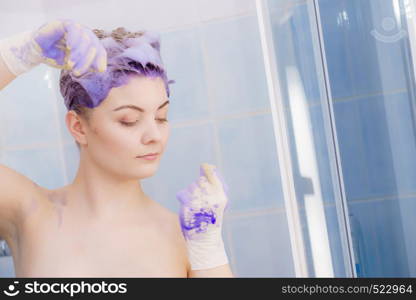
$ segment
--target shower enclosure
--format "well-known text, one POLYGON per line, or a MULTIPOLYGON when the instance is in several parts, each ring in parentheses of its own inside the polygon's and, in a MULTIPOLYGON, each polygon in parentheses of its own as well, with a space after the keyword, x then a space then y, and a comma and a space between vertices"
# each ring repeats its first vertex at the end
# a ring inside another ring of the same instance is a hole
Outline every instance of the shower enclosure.
POLYGON ((257 1, 267 76, 283 187, 296 272, 297 276, 338 277, 415 277, 416 263, 412 254, 416 249, 414 230, 416 175, 414 65, 412 58, 415 50, 415 2, 396 0, 345 0, 277 1, 257 1))
MULTIPOLYGON (((129 17, 129 11, 148 11, 149 19, 143 21, 143 26, 150 24, 162 33, 162 55, 173 80, 171 121, 173 132, 165 158, 157 175, 142 182, 149 195, 173 211, 179 209, 171 196, 192 181, 198 173, 194 167, 205 161, 217 164, 230 187, 230 204, 224 220, 224 241, 234 275, 238 277, 411 277, 416 275, 416 236, 415 232, 416 198, 415 88, 414 59, 416 52, 416 9, 414 0, 183 0, 170 7, 168 15, 156 15, 167 1, 156 1, 154 7, 147 1, 126 1, 126 7, 117 7, 117 1, 61 2, 35 1, 43 12, 39 20, 67 17, 92 26, 122 24, 134 29, 141 26, 135 16, 129 17), (115 16, 90 14, 96 4, 103 11, 116 11, 115 16)), ((66 131, 62 101, 56 87, 58 71, 42 66, 21 77, 0 93, 0 99, 8 109, 0 112, 1 149, 0 162, 9 165, 49 188, 56 188, 70 181, 74 174, 78 155, 72 138, 66 131), (18 102, 33 106, 44 115, 38 117, 18 115, 18 102), (47 104, 32 103, 24 92, 36 87, 47 104), (55 115, 58 134, 45 124, 55 115), (24 127, 16 121, 25 117, 35 125, 24 127), (49 128, 41 136, 35 128, 49 128), (45 154, 42 144, 53 145, 45 154), (46 160, 51 167, 46 172, 43 167, 46 160), (33 160, 33 154, 38 157, 39 166, 33 160)), ((12 261, 6 243, 0 241, 0 276, 13 276, 12 261)), ((5 2, 0 5, 0 26, 13 21, 21 9, 5 2)), ((8 34, 0 30, 1 38, 8 34)))

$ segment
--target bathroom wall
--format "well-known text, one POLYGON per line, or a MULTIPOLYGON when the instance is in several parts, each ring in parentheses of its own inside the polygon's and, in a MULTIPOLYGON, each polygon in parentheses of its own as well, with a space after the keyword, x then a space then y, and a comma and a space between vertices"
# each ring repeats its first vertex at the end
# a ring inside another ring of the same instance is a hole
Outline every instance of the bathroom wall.
MULTIPOLYGON (((107 1, 14 1, 0 2, 0 38, 25 30, 33 29, 55 18, 70 18, 92 28, 112 29, 124 25, 128 30, 150 29, 161 32, 161 50, 168 72, 168 77, 177 81, 171 87, 171 100, 169 116, 171 131, 168 147, 156 176, 141 181, 146 193, 173 212, 177 212, 180 206, 174 194, 198 178, 200 163, 206 162, 218 165, 230 188, 230 205, 225 217, 223 236, 232 269, 236 277, 295 277, 285 208, 283 199, 268 96, 254 0, 107 1)), ((78 164, 78 152, 72 137, 68 132, 64 121, 65 109, 57 84, 59 70, 41 65, 17 79, 1 92, 2 109, 0 113, 0 162, 17 170, 48 189, 54 189, 70 183, 74 177, 78 164)), ((0 259, 0 277, 14 276, 10 257, 0 259)), ((293 26, 301 31, 307 25, 291 20, 293 26)))

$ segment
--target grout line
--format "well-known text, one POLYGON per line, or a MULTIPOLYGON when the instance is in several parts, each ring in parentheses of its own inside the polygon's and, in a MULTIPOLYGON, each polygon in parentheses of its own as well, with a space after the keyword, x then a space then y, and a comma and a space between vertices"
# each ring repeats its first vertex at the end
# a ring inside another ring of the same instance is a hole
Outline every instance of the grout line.
MULTIPOLYGON (((345 102, 357 100, 359 101, 364 99, 362 98, 366 98, 378 96, 394 95, 403 93, 409 91, 405 88, 401 88, 403 89, 399 89, 387 91, 379 91, 367 94, 363 94, 355 95, 350 97, 338 98, 332 99, 333 102, 345 102)), ((313 106, 317 106, 321 105, 321 101, 320 103, 319 100, 317 100, 310 104, 311 108, 313 106)))
POLYGON ((365 198, 354 200, 348 200, 348 204, 357 203, 364 203, 382 201, 391 201, 409 199, 416 198, 416 193, 408 193, 410 194, 405 194, 401 195, 397 194, 398 195, 388 195, 383 197, 365 198))
MULTIPOLYGON (((229 212, 227 218, 230 220, 240 219, 248 217, 253 217, 262 216, 270 214, 282 213, 286 212, 284 207, 282 208, 272 208, 256 209, 248 210, 237 212, 229 212)), ((391 201, 416 198, 416 193, 409 193, 411 194, 402 195, 396 198, 395 195, 392 195, 384 197, 373 198, 369 198, 354 200, 348 200, 347 203, 350 204, 361 203, 376 202, 387 201, 391 201)), ((328 203, 324 203, 325 207, 335 206, 335 203, 328 203)), ((299 206, 299 210, 304 210, 304 206, 299 206)))

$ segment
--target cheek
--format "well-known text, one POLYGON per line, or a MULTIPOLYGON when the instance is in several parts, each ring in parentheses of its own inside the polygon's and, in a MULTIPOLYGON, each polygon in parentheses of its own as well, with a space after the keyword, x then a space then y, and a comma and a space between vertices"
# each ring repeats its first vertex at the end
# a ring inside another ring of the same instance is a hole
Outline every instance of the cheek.
POLYGON ((129 146, 133 144, 132 136, 125 131, 126 130, 119 129, 115 126, 108 125, 110 126, 99 127, 94 127, 92 131, 94 133, 97 144, 103 150, 104 148, 106 152, 110 152, 113 154, 118 154, 121 152, 128 150, 129 146))
POLYGON ((162 138, 162 142, 165 146, 166 145, 169 139, 170 133, 170 128, 169 124, 165 127, 167 128, 163 131, 162 138))

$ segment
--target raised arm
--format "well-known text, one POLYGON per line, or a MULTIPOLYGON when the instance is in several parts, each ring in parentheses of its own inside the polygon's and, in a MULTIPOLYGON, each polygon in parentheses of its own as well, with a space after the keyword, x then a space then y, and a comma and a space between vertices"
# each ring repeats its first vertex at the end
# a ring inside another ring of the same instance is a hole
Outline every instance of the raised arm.
POLYGON ((17 76, 10 71, 5 62, 0 52, 0 91, 12 81, 13 81, 17 76))
POLYGON ((27 199, 28 199, 27 195, 36 192, 37 187, 34 182, 22 174, 6 166, 0 164, 0 238, 8 240, 12 237, 12 234, 16 232, 16 228, 18 224, 21 213, 24 211, 27 199))
MULTIPOLYGON (((107 55, 103 46, 93 32, 87 27, 68 19, 59 19, 45 23, 37 29, 21 32, 0 40, 0 90, 21 74, 27 72, 40 63, 44 63, 55 68, 71 70, 75 76, 80 76, 90 71, 104 72, 107 67, 107 55)), ((7 240, 15 231, 20 212, 25 208, 27 195, 38 190, 34 182, 23 175, 3 165, 0 165, 0 237, 7 240)))

